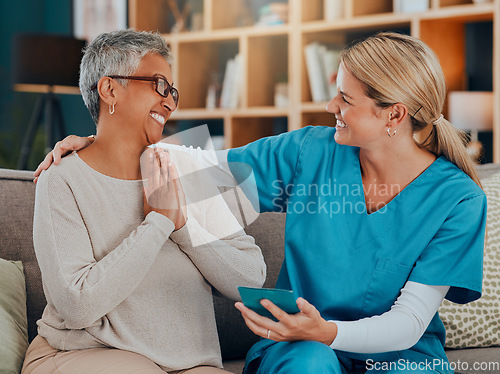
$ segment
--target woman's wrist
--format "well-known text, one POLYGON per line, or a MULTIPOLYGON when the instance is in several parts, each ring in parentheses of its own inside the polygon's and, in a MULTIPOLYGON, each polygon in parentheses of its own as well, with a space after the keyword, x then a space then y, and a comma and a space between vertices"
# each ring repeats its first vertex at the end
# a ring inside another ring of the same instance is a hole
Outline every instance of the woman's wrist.
POLYGON ((330 346, 336 338, 338 329, 336 323, 332 321, 327 321, 325 320, 323 324, 324 325, 321 330, 321 337, 319 341, 320 342, 326 345, 330 346))

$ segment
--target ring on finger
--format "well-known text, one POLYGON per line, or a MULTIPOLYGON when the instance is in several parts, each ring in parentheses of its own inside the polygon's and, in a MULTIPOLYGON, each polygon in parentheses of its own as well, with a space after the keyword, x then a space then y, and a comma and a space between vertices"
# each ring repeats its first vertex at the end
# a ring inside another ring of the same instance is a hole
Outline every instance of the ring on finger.
POLYGON ((270 336, 270 331, 268 328, 267 333, 267 337, 269 340, 270 336))

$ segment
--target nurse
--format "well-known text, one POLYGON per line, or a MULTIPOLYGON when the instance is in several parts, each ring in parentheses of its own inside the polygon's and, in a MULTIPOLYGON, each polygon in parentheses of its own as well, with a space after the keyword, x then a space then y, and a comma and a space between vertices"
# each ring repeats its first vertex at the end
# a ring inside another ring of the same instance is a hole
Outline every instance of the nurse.
MULTIPOLYGON (((260 140, 243 147, 227 151, 228 170, 240 184, 248 174, 237 165, 251 165, 258 191, 260 211, 286 212, 285 258, 276 287, 294 290, 299 297, 297 304, 301 312, 290 316, 265 299, 261 303, 276 317, 277 321, 260 316, 240 303, 236 304, 249 328, 263 339, 254 345, 247 356, 245 373, 344 373, 348 372, 387 373, 453 373, 444 352, 445 330, 437 311, 444 298, 457 303, 468 303, 481 297, 483 251, 486 220, 486 200, 472 162, 467 154, 460 134, 441 114, 446 96, 445 79, 437 58, 430 48, 416 38, 393 33, 380 33, 350 47, 343 52, 337 80, 338 93, 326 107, 336 118, 336 127, 309 127, 260 140)), ((63 149, 88 145, 88 140, 71 138, 60 144, 40 167, 45 169, 53 158, 58 161, 63 149)))

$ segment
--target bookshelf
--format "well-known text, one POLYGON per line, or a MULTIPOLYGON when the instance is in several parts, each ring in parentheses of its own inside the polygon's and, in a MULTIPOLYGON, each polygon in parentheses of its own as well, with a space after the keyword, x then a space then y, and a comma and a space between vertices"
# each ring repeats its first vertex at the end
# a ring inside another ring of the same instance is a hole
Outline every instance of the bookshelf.
POLYGON ((201 11, 202 26, 196 31, 170 33, 173 23, 165 0, 129 0, 129 25, 140 30, 159 30, 171 46, 175 59, 173 70, 174 81, 181 93, 179 108, 171 117, 172 122, 189 120, 196 124, 203 124, 205 120, 220 120, 223 124, 226 147, 236 147, 283 130, 293 130, 311 124, 335 125, 334 117, 325 110, 327 102, 312 102, 303 47, 314 41, 344 45, 362 36, 389 30, 401 31, 422 39, 437 53, 444 70, 449 90, 467 90, 466 43, 466 32, 468 25, 487 21, 492 24, 492 35, 487 36, 493 40, 491 55, 494 99, 493 158, 493 162, 500 162, 500 81, 500 0, 478 4, 471 0, 429 0, 429 10, 416 13, 394 13, 394 0, 344 0, 344 16, 334 21, 325 21, 324 0, 288 0, 288 18, 286 23, 269 26, 254 26, 259 11, 251 8, 252 4, 264 5, 272 1, 262 0, 196 0, 201 11), (226 61, 239 53, 242 57, 242 76, 240 101, 237 109, 206 109, 207 91, 214 74, 223 75, 226 61), (289 89, 289 106, 277 108, 274 103, 274 88, 277 82, 287 81, 289 89))

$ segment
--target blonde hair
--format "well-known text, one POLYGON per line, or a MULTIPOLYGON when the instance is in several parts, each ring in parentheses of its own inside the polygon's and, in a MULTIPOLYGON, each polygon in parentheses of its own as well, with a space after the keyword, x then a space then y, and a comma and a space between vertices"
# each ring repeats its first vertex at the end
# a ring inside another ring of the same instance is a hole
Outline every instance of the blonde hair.
POLYGON ((428 126, 433 126, 429 134, 422 143, 416 143, 421 147, 438 156, 443 155, 456 165, 481 187, 481 184, 475 168, 475 164, 467 153, 465 146, 466 134, 455 127, 441 115, 446 96, 446 88, 444 74, 437 57, 427 45, 418 39, 407 35, 385 32, 374 35, 345 49, 342 53, 340 60, 348 71, 365 85, 367 96, 374 100, 379 107, 387 108, 397 103, 405 104, 409 111, 413 133, 417 133, 428 126))

